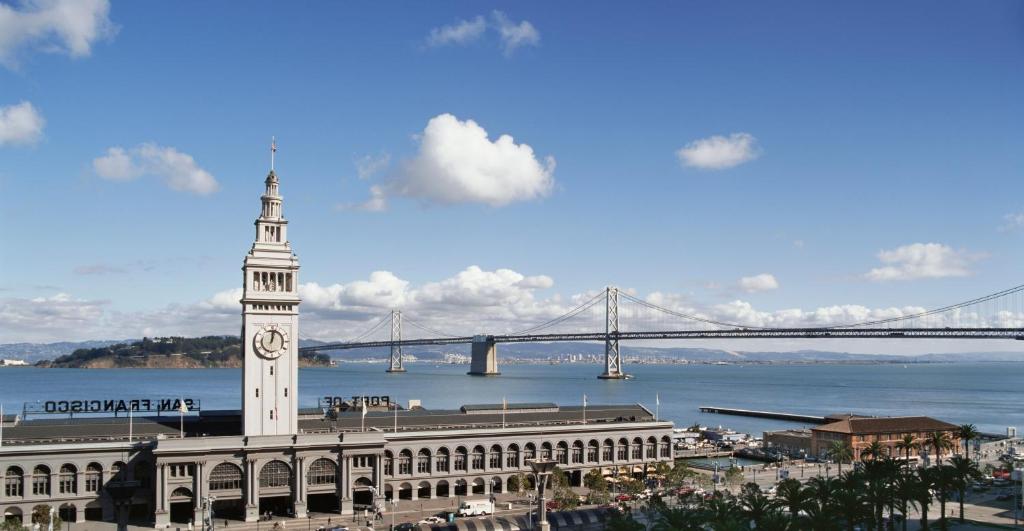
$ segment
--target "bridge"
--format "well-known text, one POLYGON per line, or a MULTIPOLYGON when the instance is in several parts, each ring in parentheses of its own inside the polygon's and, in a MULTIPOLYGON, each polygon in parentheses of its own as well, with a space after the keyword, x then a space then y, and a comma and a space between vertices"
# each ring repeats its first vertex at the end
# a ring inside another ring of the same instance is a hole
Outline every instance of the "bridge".
POLYGON ((1024 340, 1024 284, 960 303, 906 315, 830 326, 793 328, 756 326, 719 321, 706 315, 682 313, 639 298, 613 287, 608 287, 564 314, 522 330, 504 334, 448 334, 403 316, 401 310, 392 310, 363 333, 348 341, 301 348, 300 352, 332 351, 381 347, 390 348, 388 372, 405 373, 403 347, 471 344, 471 375, 498 375, 497 343, 526 343, 604 341, 604 370, 598 377, 604 379, 622 379, 628 377, 622 367, 620 341, 690 339, 840 339, 844 338, 905 339, 987 339, 1024 340), (403 320, 423 336, 414 338, 402 337, 403 320), (373 339, 374 334, 389 334, 385 338, 373 339), (591 321, 599 316, 601 323, 591 321))

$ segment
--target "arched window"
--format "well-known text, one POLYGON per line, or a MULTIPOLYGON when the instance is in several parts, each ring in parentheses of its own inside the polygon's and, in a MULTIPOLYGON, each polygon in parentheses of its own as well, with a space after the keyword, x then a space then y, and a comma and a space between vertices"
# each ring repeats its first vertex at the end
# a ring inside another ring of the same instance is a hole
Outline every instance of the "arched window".
POLYGON ((38 465, 33 469, 32 482, 32 494, 38 496, 43 495, 47 496, 51 494, 50 479, 50 469, 43 465, 38 465))
POLYGON ((332 485, 336 484, 337 470, 337 466, 335 462, 329 459, 324 458, 320 458, 311 463, 307 477, 307 485, 332 485))
POLYGON ((643 458, 643 442, 641 438, 637 437, 638 438, 634 438, 631 448, 631 458, 635 460, 639 460, 643 458))
POLYGON ((535 459, 536 455, 536 451, 534 443, 527 443, 524 448, 523 457, 524 463, 535 459))
POLYGON ((594 463, 598 462, 599 448, 599 444, 596 440, 592 440, 588 443, 587 452, 587 462, 594 463))
POLYGON ((457 471, 466 471, 467 467, 468 455, 467 449, 461 446, 456 449, 454 457, 454 469, 457 471))
POLYGON ((233 490, 242 488, 242 471, 237 465, 230 463, 220 463, 211 470, 209 484, 210 491, 233 490))
POLYGON ((85 491, 92 493, 98 492, 102 486, 102 466, 94 462, 87 465, 84 478, 85 480, 85 491))
POLYGON ((606 439, 602 447, 602 455, 601 457, 602 461, 611 461, 613 457, 613 443, 611 439, 606 439))
POLYGON ((489 468, 493 469, 497 469, 501 468, 502 462, 501 458, 502 454, 502 448, 498 445, 494 444, 490 449, 490 452, 488 458, 489 468))
POLYGON ((481 446, 475 446, 472 453, 471 460, 471 469, 476 470, 480 470, 484 468, 484 448, 481 446))
POLYGON ((393 454, 389 451, 385 451, 384 458, 383 475, 394 476, 394 461, 393 454))
POLYGON ((260 488, 273 488, 288 487, 290 484, 291 474, 291 470, 288 464, 278 460, 274 460, 263 466, 259 475, 260 488))
POLYGON ((564 441, 560 441, 557 445, 555 449, 555 459, 558 463, 563 465, 568 464, 568 444, 564 441))
POLYGON ((648 437, 645 447, 645 454, 646 458, 650 459, 654 459, 656 456, 656 439, 653 437, 648 437))
POLYGON ((111 480, 117 481, 121 481, 125 480, 124 473, 125 467, 126 467, 125 463, 119 461, 114 463, 111 467, 110 472, 111 476, 111 480))
POLYGON ((440 472, 449 472, 449 450, 443 447, 438 450, 436 457, 436 470, 440 472))
POLYGON ((407 475, 412 473, 411 465, 412 461, 412 456, 411 451, 407 450, 402 450, 399 455, 399 474, 403 474, 407 475))
POLYGON ((23 496, 24 475, 22 469, 16 466, 10 466, 5 473, 5 497, 19 497, 23 496))
POLYGON ((540 459, 551 459, 552 455, 552 446, 550 442, 545 442, 541 444, 540 459))
POLYGON ((431 455, 430 451, 424 448, 419 451, 417 457, 417 473, 424 474, 430 474, 431 455))
POLYGON ((580 441, 575 441, 573 444, 571 458, 572 463, 576 464, 583 463, 584 451, 583 443, 580 441))
POLYGON ((515 444, 511 444, 508 448, 506 452, 506 467, 512 469, 519 468, 519 447, 515 444))
POLYGON ((616 455, 616 459, 622 461, 627 460, 629 443, 627 439, 622 438, 618 441, 618 445, 616 455))
POLYGON ((671 439, 667 436, 662 438, 660 446, 660 456, 666 458, 671 457, 671 439))
POLYGON ((65 464, 61 466, 59 473, 58 488, 59 493, 64 494, 72 494, 77 493, 77 468, 71 464, 65 464))

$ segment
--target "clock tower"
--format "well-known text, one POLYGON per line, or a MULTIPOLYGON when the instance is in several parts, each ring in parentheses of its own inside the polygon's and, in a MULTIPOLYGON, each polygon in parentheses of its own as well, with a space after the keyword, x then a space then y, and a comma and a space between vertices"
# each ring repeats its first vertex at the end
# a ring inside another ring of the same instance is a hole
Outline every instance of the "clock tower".
POLYGON ((265 180, 265 193, 261 196, 262 210, 255 222, 256 238, 243 264, 242 330, 243 352, 243 383, 242 388, 243 434, 248 436, 297 434, 298 307, 300 302, 298 294, 298 259, 292 252, 287 236, 287 222, 282 215, 282 198, 279 194, 279 182, 272 163, 270 172, 265 180))

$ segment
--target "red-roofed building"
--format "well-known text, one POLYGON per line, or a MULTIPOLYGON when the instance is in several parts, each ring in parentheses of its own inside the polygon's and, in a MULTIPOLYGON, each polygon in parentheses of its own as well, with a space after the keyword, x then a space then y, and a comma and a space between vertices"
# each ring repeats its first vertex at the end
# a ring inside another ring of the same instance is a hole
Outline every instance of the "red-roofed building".
POLYGON ((957 426, 952 424, 928 417, 919 416, 907 417, 863 417, 849 416, 811 429, 811 455, 826 456, 834 441, 844 441, 851 448, 854 459, 859 459, 863 451, 874 442, 879 442, 894 457, 900 457, 904 453, 896 449, 896 444, 908 434, 912 435, 922 443, 936 432, 947 432, 953 447, 946 452, 954 451, 960 442, 956 434, 957 426))

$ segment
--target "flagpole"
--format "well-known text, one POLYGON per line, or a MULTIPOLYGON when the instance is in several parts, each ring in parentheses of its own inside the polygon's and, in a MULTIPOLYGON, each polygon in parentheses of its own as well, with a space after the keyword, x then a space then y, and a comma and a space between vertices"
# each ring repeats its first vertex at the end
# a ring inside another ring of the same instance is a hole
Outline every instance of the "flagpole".
POLYGON ((507 402, 507 398, 503 396, 502 418, 502 428, 503 430, 506 426, 506 418, 507 402))
POLYGON ((130 404, 129 409, 129 443, 133 443, 133 409, 130 404))
POLYGON ((398 409, 398 404, 396 401, 394 412, 394 425, 393 430, 396 434, 397 433, 397 429, 398 409))
POLYGON ((0 447, 2 447, 3 441, 3 431, 4 419, 3 406, 4 405, 0 404, 0 447))
POLYGON ((659 421, 660 411, 660 395, 656 393, 656 408, 655 421, 659 421))
POLYGON ((586 413, 587 399, 585 393, 583 396, 582 422, 583 421, 584 426, 586 423, 586 413))

